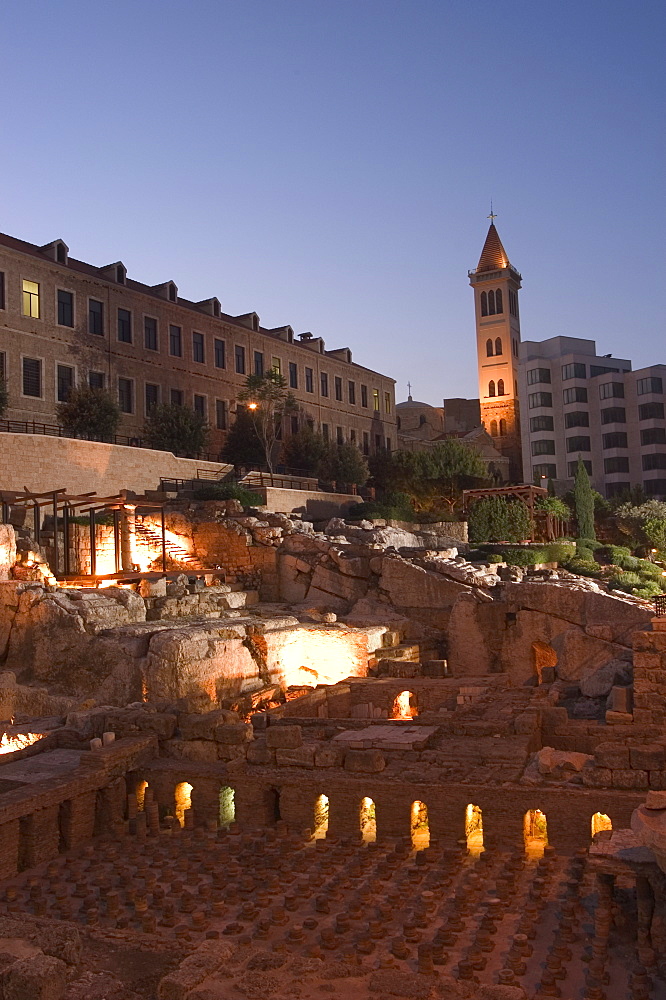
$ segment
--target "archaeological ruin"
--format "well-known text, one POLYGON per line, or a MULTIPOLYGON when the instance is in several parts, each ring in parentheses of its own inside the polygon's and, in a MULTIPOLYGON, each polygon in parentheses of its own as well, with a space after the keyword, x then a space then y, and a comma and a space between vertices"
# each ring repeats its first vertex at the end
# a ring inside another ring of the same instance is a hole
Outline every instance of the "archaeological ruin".
POLYGON ((417 526, 378 521, 306 521, 302 516, 243 510, 235 500, 198 502, 129 495, 102 498, 4 493, 0 536, 0 996, 8 1000, 241 1000, 245 998, 511 1000, 655 1000, 666 997, 666 611, 551 565, 528 569, 470 560, 464 523, 417 526))

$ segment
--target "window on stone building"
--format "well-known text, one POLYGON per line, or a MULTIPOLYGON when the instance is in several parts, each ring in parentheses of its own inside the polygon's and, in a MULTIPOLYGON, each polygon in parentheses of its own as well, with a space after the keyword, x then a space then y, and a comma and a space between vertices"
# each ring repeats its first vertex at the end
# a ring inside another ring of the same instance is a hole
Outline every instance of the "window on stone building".
POLYGON ((664 419, 664 404, 660 402, 655 401, 639 405, 639 420, 654 419, 664 419))
POLYGON ((528 399, 528 404, 529 408, 549 407, 552 408, 552 394, 548 392, 536 392, 538 393, 529 394, 528 399))
POLYGON ((122 308, 117 309, 117 338, 119 342, 132 343, 132 332, 131 311, 122 308))
POLYGON ((384 392, 384 409, 385 413, 390 414, 391 412, 391 396, 389 392, 384 392))
POLYGON ((350 429, 349 436, 350 443, 354 444, 354 446, 357 442, 357 437, 356 430, 354 429, 350 429))
POLYGON ((492 437, 497 436, 498 432, 498 424, 496 420, 491 420, 490 425, 490 433, 492 437))
POLYGON ((663 383, 661 378, 657 377, 649 377, 637 380, 637 394, 640 395, 651 393, 663 394, 663 383))
POLYGON ((642 455, 642 467, 643 471, 649 471, 655 469, 666 469, 666 454, 662 453, 657 453, 653 454, 642 455))
MULTIPOLYGON (((573 461, 568 463, 568 478, 575 478, 577 467, 577 461, 573 461)), ((589 476, 592 476, 592 464, 590 460, 583 460, 583 464, 589 476)))
POLYGON ((88 332, 93 335, 104 336, 104 307, 102 302, 94 299, 89 299, 88 308, 88 332))
POLYGON ((197 332, 192 332, 192 354, 193 362, 200 363, 205 363, 205 347, 204 334, 197 332))
POLYGON ((74 297, 73 293, 62 289, 58 289, 57 294, 57 322, 59 326, 74 327, 74 297))
POLYGON ((329 441, 329 426, 326 422, 321 425, 322 435, 325 441, 329 441))
POLYGON ((121 412, 129 414, 133 412, 133 381, 130 379, 119 377, 118 382, 118 399, 121 412))
POLYGON ((0 310, 5 310, 5 273, 0 271, 0 310))
POLYGON ((104 390, 105 386, 105 376, 103 372, 89 371, 88 376, 88 384, 91 389, 98 390, 104 390))
POLYGON ((271 367, 272 371, 280 375, 281 375, 282 371, 282 366, 280 358, 274 356, 271 360, 271 367))
POLYGON ((216 427, 220 430, 227 430, 227 408, 226 401, 217 399, 216 402, 216 427))
POLYGON ((495 355, 502 355, 503 353, 502 341, 499 337, 495 339, 495 355))
POLYGON ((495 292, 496 314, 503 314, 503 295, 501 289, 497 289, 495 292))
POLYGON ((344 442, 343 428, 337 425, 336 430, 336 443, 341 446, 344 442))
POLYGON ((533 466, 533 480, 538 483, 541 479, 553 479, 557 478, 556 464, 538 464, 533 466))
POLYGON ((145 411, 146 415, 151 413, 159 403, 159 387, 157 384, 145 383, 145 411))
POLYGON ((306 392, 310 393, 314 393, 314 384, 313 369, 306 367, 305 370, 305 388, 306 392))
POLYGON ((551 373, 549 369, 545 368, 536 368, 528 370, 527 375, 527 381, 528 385, 543 383, 551 384, 551 373))
POLYGON ((299 430, 299 418, 295 415, 290 416, 290 426, 292 434, 297 434, 299 430))
POLYGON ((369 433, 364 431, 363 434, 363 445, 362 450, 364 455, 367 456, 369 455, 369 433))
POLYGON ((618 423, 626 423, 626 409, 622 407, 608 407, 601 410, 601 424, 618 423))
POLYGON ((293 389, 298 389, 298 369, 297 364, 293 362, 289 362, 289 387, 293 389))
POLYGON ((555 454, 555 443, 553 439, 539 439, 531 443, 531 454, 534 456, 546 454, 555 454))
POLYGON ((620 369, 616 367, 601 366, 595 365, 590 365, 590 376, 593 377, 605 374, 612 373, 619 373, 620 369))
POLYGON ((58 364, 56 372, 57 390, 57 400, 60 402, 66 402, 69 398, 72 389, 74 385, 74 368, 70 366, 58 364))
POLYGON ((563 400, 564 404, 569 404, 577 402, 588 402, 588 393, 586 387, 575 386, 563 390, 563 400))
POLYGON ((625 456, 617 456, 604 459, 604 471, 606 474, 621 473, 629 473, 629 459, 625 456))
POLYGON ((488 338, 486 342, 486 349, 487 357, 493 357, 493 342, 491 338, 488 338))
POLYGON ((223 369, 226 367, 225 349, 225 341, 216 338, 214 342, 214 363, 216 368, 223 369))
POLYGON ((495 293, 493 289, 488 292, 488 315, 495 315, 496 311, 495 302, 495 293))
POLYGON ((206 409, 206 398, 202 395, 194 394, 193 399, 193 408, 195 413, 203 419, 205 419, 206 409))
POLYGON ((367 409, 368 405, 368 389, 366 385, 361 384, 360 388, 361 392, 361 406, 367 409))
POLYGON ((497 393, 500 397, 501 396, 505 394, 504 383, 503 379, 499 379, 497 385, 497 393))
POLYGON ((539 416, 530 418, 530 432, 547 431, 554 431, 554 418, 550 415, 541 415, 539 416))
POLYGON ((619 382, 608 382, 600 385, 599 388, 599 394, 601 399, 616 397, 617 398, 624 398, 624 385, 619 382))
POLYGON ((507 425, 506 421, 503 417, 499 422, 499 432, 500 436, 505 436, 507 432, 507 425))
POLYGON ((373 388, 373 409, 375 412, 379 412, 380 408, 379 390, 373 388))
POLYGON ((387 452, 390 452, 392 448, 391 438, 387 437, 385 441, 385 447, 387 452))
POLYGON ((589 413, 586 411, 572 411, 565 414, 565 428, 569 428, 581 426, 589 427, 589 413))
POLYGON ((628 482, 621 482, 607 483, 605 489, 607 498, 610 499, 614 497, 623 495, 630 490, 630 483, 628 482))
POLYGON ((182 357, 182 327, 175 325, 169 325, 169 352, 171 356, 178 357, 182 357))
POLYGON ((237 374, 245 374, 245 348, 240 345, 235 345, 235 370, 237 374))
POLYGON ((38 283, 24 279, 22 280, 22 312, 24 316, 35 318, 40 318, 40 288, 38 283))
POLYGON ((375 453, 380 453, 382 446, 382 439, 380 434, 376 434, 374 438, 375 444, 375 453))
POLYGON ((651 496, 666 497, 666 478, 657 478, 643 481, 643 487, 646 495, 651 496))
POLYGON ((602 435, 603 449, 620 448, 628 448, 628 437, 626 432, 616 431, 602 435))
POLYGON ((329 393, 328 384, 328 377, 327 373, 321 372, 320 375, 320 392, 323 397, 328 397, 329 393))
POLYGON ((589 436, 578 435, 566 438, 566 449, 568 453, 577 452, 589 452, 591 449, 591 442, 589 436))
POLYGON ((570 363, 562 366, 562 381, 573 379, 586 379, 586 365, 582 363, 570 363))
POLYGON ((258 376, 263 376, 264 372, 264 358, 263 353, 258 351, 253 351, 253 364, 254 374, 258 376))
POLYGON ((334 379, 334 389, 335 399, 338 401, 342 401, 343 397, 342 390, 342 378, 336 376, 334 379))
POLYGON ((22 395, 37 398, 42 398, 42 360, 24 357, 22 360, 22 395))
POLYGON ((170 389, 170 401, 171 405, 182 406, 184 403, 184 395, 183 390, 175 388, 170 389))
POLYGON ((356 401, 356 389, 355 382, 350 380, 348 383, 348 401, 350 405, 355 405, 356 401))
POLYGON ((144 347, 149 350, 156 351, 158 350, 158 344, 157 321, 155 318, 146 316, 144 319, 144 347))
POLYGON ((480 294, 481 314, 484 317, 488 315, 488 299, 487 294, 485 291, 480 294))
POLYGON ((488 390, 488 396, 493 398, 496 394, 496 388, 494 380, 489 381, 488 390))
POLYGON ((641 430, 640 435, 641 445, 661 444, 666 443, 666 429, 662 427, 658 427, 641 430))
POLYGON ((0 380, 7 380, 7 372, 6 353, 1 351, 0 352, 0 380))

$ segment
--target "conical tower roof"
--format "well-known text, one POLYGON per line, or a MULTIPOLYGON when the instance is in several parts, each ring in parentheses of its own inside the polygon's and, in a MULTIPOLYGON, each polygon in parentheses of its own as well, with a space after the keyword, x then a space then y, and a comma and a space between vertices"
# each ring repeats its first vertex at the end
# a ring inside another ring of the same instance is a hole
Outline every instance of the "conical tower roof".
POLYGON ((509 259, 504 249, 495 225, 491 222, 486 238, 476 271, 477 273, 505 268, 509 265, 509 259))

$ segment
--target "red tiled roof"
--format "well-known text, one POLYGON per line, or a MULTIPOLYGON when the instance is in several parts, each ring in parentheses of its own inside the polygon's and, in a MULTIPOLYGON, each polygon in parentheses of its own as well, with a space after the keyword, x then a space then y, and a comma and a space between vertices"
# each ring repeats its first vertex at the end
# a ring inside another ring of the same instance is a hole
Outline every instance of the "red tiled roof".
POLYGON ((491 223, 486 238, 476 271, 479 272, 490 271, 504 268, 509 265, 509 260, 501 242, 500 238, 494 223, 491 223))

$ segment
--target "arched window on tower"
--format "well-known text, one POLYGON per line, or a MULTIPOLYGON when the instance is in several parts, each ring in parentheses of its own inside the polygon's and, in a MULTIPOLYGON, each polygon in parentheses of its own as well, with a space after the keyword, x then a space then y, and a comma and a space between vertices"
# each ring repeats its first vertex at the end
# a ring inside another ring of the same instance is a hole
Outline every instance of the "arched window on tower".
POLYGON ((498 337, 495 341, 495 354, 500 355, 503 353, 502 340, 498 337))
POLYGON ((488 396, 493 398, 496 394, 495 382, 492 379, 489 383, 488 388, 488 396))
POLYGON ((497 289, 495 293, 496 313, 499 314, 503 313, 503 298, 501 289, 497 289))
POLYGON ((498 430, 497 420, 492 420, 490 423, 490 433, 492 437, 497 436, 498 430))
POLYGON ((488 292, 488 311, 489 315, 493 315, 496 313, 495 300, 495 294, 492 290, 488 292))
POLYGON ((504 386, 504 380, 500 379, 497 384, 497 394, 502 397, 505 393, 504 386))
POLYGON ((505 436, 507 432, 507 427, 506 420, 502 418, 499 422, 499 432, 500 436, 505 436))
POLYGON ((493 344, 492 339, 489 338, 486 342, 486 350, 488 358, 493 356, 493 344))
POLYGON ((480 297, 481 305, 481 316, 488 316, 488 307, 487 296, 486 291, 482 292, 480 297))

